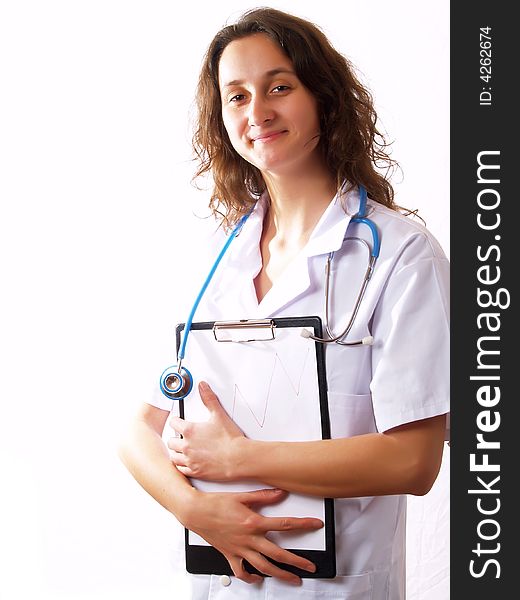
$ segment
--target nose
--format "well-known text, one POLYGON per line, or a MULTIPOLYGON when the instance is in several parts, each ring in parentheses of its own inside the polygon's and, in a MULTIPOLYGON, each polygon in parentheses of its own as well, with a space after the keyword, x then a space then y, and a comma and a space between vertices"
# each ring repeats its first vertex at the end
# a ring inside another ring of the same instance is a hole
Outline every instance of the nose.
POLYGON ((249 105, 248 124, 251 126, 260 126, 270 121, 274 118, 274 112, 267 99, 261 95, 255 95, 251 97, 249 105))

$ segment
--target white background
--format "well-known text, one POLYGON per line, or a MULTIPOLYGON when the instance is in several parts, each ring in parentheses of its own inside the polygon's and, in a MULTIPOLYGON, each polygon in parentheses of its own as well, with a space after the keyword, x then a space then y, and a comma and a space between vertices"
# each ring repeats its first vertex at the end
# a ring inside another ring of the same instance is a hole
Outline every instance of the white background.
MULTIPOLYGON (((118 462, 116 448, 122 427, 137 405, 147 398, 159 374, 174 358, 173 326, 193 299, 182 292, 202 282, 203 273, 189 264, 198 260, 197 244, 207 225, 192 213, 203 215, 207 195, 191 187, 190 114, 201 57, 212 36, 226 21, 255 4, 229 0, 192 2, 117 0, 0 0, 0 259, 1 263, 0 358, 0 599, 98 600, 185 599, 182 585, 170 576, 166 547, 171 517, 144 493, 118 462)), ((374 94, 382 128, 393 142, 393 156, 403 168, 394 181, 398 204, 417 209, 449 254, 449 0, 426 4, 407 0, 298 1, 269 4, 317 22, 338 49, 351 59, 374 94)), ((409 600, 447 600, 448 596, 448 488, 449 448, 434 489, 425 498, 410 498, 409 556, 409 600)))

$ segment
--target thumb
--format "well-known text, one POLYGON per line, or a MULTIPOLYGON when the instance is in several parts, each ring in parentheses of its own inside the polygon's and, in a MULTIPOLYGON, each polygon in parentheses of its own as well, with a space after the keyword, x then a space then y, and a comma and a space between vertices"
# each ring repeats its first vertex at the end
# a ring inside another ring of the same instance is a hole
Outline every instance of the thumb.
POLYGON ((205 382, 201 381, 198 386, 199 391, 201 398, 203 402, 206 407, 211 412, 219 411, 223 411, 223 409, 218 398, 209 385, 205 382))
POLYGON ((248 506, 255 505, 259 505, 263 506, 277 503, 284 499, 287 495, 287 492, 281 489, 275 488, 273 489, 261 489, 253 491, 238 493, 239 499, 243 504, 248 506))

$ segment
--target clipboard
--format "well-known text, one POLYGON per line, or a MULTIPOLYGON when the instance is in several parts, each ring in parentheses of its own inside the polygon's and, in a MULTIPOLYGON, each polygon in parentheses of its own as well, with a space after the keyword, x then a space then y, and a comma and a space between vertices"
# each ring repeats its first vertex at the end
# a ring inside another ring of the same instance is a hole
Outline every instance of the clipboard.
MULTIPOLYGON (((196 322, 191 324, 184 360, 193 377, 193 389, 187 397, 179 401, 180 417, 190 421, 204 421, 209 414, 198 393, 198 384, 202 379, 210 385, 229 415, 248 438, 270 441, 303 441, 330 438, 330 432, 324 346, 300 334, 304 327, 320 338, 322 334, 321 318, 314 316, 214 322, 196 322)), ((289 565, 273 562, 282 568, 304 578, 334 578, 336 573, 334 515, 334 501, 330 498, 320 498, 290 493, 287 498, 275 505, 262 508, 258 511, 267 516, 316 516, 324 522, 324 527, 317 531, 304 532, 268 532, 268 538, 282 547, 310 560, 317 566, 314 574, 289 565)), ((233 574, 229 563, 221 553, 196 534, 185 529, 186 568, 188 572, 198 574, 233 574)), ((205 491, 249 491, 267 487, 258 482, 213 482, 191 479, 193 486, 205 491)), ((186 324, 182 323, 176 327, 177 351, 186 324)), ((252 573, 259 573, 245 560, 244 567, 252 573)))

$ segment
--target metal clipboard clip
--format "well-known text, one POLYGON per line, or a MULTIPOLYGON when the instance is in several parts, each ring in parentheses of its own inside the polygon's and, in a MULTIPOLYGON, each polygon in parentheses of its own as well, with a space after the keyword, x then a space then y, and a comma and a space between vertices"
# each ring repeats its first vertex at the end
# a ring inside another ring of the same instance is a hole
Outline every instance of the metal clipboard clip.
POLYGON ((217 342, 241 342, 270 341, 275 339, 275 335, 276 325, 272 319, 260 319, 258 320, 249 320, 225 321, 215 322, 213 326, 213 334, 217 342))

